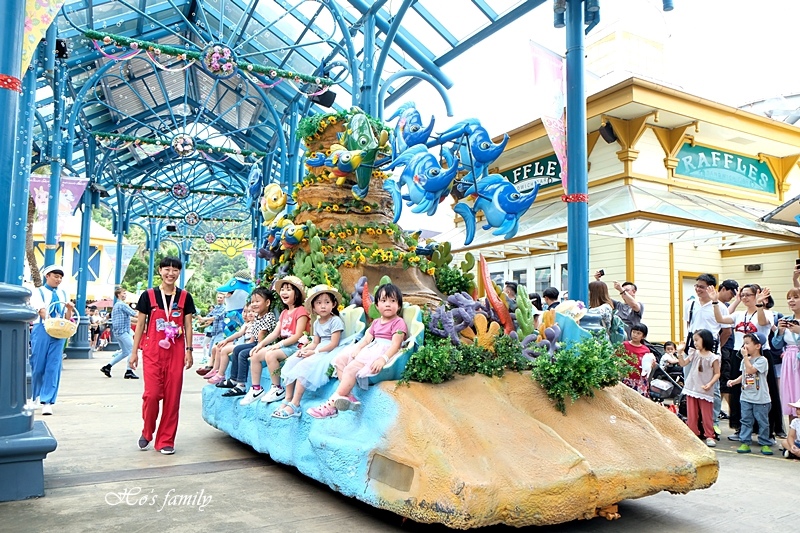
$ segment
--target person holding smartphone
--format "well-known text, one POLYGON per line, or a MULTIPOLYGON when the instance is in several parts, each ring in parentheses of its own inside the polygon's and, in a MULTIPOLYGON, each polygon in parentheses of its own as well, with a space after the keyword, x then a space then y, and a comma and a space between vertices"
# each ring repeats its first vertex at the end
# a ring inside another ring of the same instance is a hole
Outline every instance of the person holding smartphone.
POLYGON ((796 416, 796 409, 790 404, 800 399, 800 288, 792 288, 787 293, 787 304, 792 314, 784 316, 778 320, 778 329, 773 339, 774 348, 782 350, 781 358, 782 362, 779 386, 781 408, 782 414, 788 416, 790 423, 796 416))

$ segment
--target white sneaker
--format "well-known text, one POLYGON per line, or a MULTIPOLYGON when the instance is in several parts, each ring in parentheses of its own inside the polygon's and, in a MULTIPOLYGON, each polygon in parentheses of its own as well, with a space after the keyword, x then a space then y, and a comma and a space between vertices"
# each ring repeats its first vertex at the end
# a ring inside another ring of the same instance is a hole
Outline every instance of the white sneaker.
POLYGON ((269 403, 283 399, 285 396, 285 389, 274 385, 272 385, 268 392, 260 400, 265 403, 269 403))
POLYGON ((264 394, 265 390, 263 388, 255 389, 251 387, 245 395, 240 401, 239 404, 245 406, 251 404, 264 394))
POLYGON ((52 404, 43 404, 42 407, 42 415, 53 415, 53 408, 52 404))
POLYGON ((707 447, 716 447, 716 443, 715 439, 709 438, 705 440, 707 447))

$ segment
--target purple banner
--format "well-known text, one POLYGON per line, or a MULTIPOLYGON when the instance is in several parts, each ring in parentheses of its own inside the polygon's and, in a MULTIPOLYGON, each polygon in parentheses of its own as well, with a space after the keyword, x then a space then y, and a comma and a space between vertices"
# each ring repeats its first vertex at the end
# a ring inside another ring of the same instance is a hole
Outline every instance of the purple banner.
MULTIPOLYGON (((58 218, 56 240, 60 239, 60 228, 65 226, 77 207, 89 180, 87 178, 62 176, 60 185, 58 218)), ((32 174, 30 180, 30 193, 35 205, 37 213, 36 223, 45 223, 48 213, 50 194, 50 175, 44 175, 32 174)), ((42 233, 47 233, 44 227, 42 233)))

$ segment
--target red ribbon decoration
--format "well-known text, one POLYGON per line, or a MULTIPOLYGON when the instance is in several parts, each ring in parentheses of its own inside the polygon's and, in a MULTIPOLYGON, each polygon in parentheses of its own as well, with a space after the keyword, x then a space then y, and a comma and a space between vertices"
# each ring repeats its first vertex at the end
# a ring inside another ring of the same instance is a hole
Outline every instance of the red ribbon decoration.
POLYGON ((562 202, 571 203, 577 203, 581 202, 584 203, 588 203, 588 194, 578 193, 573 194, 564 194, 561 198, 562 202))
POLYGON ((22 83, 21 79, 8 75, 0 74, 0 89, 6 89, 13 90, 19 93, 22 93, 22 83))

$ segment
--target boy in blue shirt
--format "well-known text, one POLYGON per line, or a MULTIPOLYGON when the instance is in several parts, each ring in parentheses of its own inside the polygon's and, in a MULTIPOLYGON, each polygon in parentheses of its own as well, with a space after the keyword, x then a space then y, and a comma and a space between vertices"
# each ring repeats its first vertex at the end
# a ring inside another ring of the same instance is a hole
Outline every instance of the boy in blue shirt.
POLYGON ((749 333, 744 336, 742 351, 742 362, 740 367, 741 375, 734 380, 727 381, 729 387, 741 384, 741 426, 739 434, 739 438, 742 443, 737 450, 738 453, 751 453, 750 445, 754 422, 757 421, 759 426, 758 442, 761 447, 761 453, 765 455, 772 455, 770 434, 769 413, 771 405, 771 400, 767 384, 768 362, 762 354, 762 346, 766 345, 766 339, 762 333, 749 333))

